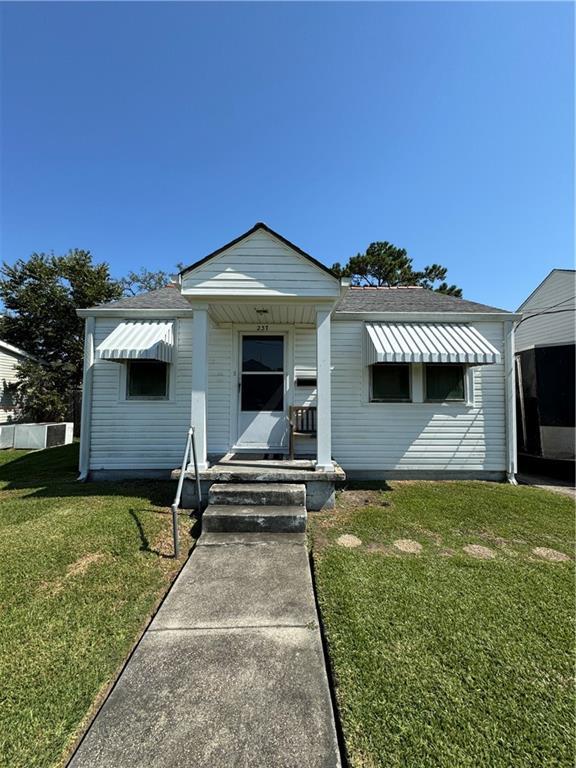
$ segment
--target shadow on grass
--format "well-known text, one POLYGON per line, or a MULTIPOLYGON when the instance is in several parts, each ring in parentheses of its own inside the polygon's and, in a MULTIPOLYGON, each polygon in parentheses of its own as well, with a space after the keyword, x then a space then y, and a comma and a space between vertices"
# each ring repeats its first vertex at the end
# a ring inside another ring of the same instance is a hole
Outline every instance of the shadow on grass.
POLYGON ((78 482, 78 443, 69 445, 31 452, 8 461, 0 466, 0 482, 7 491, 23 491, 25 495, 33 498, 78 497, 112 497, 117 496, 147 499, 151 505, 157 507, 170 507, 175 491, 175 484, 169 480, 132 480, 113 482, 100 481, 92 482, 78 482))
MULTIPOLYGON (((150 542, 144 530, 144 528, 136 512, 130 508, 129 513, 135 523, 141 542, 140 550, 149 553, 153 554, 164 559, 173 559, 173 553, 167 554, 159 549, 150 546, 150 542)), ((191 518, 190 522, 191 524, 190 535, 193 540, 197 540, 200 535, 200 521, 196 518, 191 518)))
POLYGON ((347 480, 341 483, 338 483, 336 487, 338 491, 374 491, 391 492, 394 490, 385 479, 381 479, 379 480, 361 480, 355 481, 351 480, 347 480))

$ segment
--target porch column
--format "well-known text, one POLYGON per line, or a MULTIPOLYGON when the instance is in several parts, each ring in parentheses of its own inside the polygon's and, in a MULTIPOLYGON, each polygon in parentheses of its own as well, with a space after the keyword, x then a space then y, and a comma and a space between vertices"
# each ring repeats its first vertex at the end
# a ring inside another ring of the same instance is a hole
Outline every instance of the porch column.
POLYGON ((333 469, 331 450, 331 309, 317 309, 316 316, 317 373, 317 460, 316 469, 329 471, 333 469))
POLYGON ((208 376, 208 312, 207 307, 195 308, 193 316, 192 351, 192 383, 191 406, 191 424, 195 429, 195 440, 199 470, 204 470, 208 468, 207 451, 206 397, 208 376))

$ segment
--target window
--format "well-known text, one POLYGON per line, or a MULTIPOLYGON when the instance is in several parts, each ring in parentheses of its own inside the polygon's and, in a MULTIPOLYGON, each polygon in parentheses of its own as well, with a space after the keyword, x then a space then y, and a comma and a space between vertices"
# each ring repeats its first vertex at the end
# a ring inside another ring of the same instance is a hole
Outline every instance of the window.
POLYGON ((284 410, 284 336, 255 336, 243 335, 242 340, 241 408, 244 412, 258 412, 262 411, 279 412, 284 410))
POLYGON ((465 397, 464 374, 464 367, 461 365, 449 364, 427 364, 425 370, 425 384, 426 400, 431 401, 463 401, 465 397))
POLYGON ((411 400, 410 383, 410 368, 409 364, 397 364, 379 363, 371 366, 371 402, 398 402, 411 400))
POLYGON ((129 361, 127 367, 127 389, 126 393, 127 399, 150 400, 164 400, 168 398, 168 364, 157 361, 143 361, 129 361))

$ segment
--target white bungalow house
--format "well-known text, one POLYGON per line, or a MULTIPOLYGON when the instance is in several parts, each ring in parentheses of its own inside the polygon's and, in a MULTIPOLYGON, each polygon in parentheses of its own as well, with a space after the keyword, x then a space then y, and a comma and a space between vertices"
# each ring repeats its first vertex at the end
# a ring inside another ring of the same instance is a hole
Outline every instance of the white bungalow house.
POLYGON ((84 390, 80 464, 81 477, 145 477, 166 475, 180 464, 188 425, 195 427, 200 472, 206 473, 228 455, 289 460, 291 421, 303 435, 295 435, 296 467, 306 459, 317 477, 396 478, 457 478, 514 479, 515 463, 513 313, 419 288, 356 288, 263 223, 183 270, 173 286, 78 312, 86 321, 84 390))

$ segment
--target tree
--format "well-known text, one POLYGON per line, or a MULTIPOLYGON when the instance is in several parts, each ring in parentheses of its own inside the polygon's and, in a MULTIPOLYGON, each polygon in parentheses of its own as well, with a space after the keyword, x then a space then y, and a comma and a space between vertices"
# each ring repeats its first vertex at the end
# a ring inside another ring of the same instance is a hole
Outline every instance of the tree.
MULTIPOLYGON (((144 292, 155 290, 163 287, 169 284, 171 275, 163 270, 151 271, 144 267, 142 267, 139 272, 131 271, 123 278, 120 281, 124 295, 129 296, 134 296, 144 292)), ((185 266, 181 263, 176 264, 176 270, 179 271, 185 266)))
POLYGON ((433 291, 461 297, 463 291, 455 285, 449 285, 446 281, 447 269, 436 263, 426 267, 421 271, 414 271, 412 264, 413 260, 407 254, 405 249, 398 248, 386 241, 378 241, 370 244, 364 253, 351 257, 344 267, 337 263, 333 265, 332 270, 339 276, 351 277, 352 285, 379 286, 387 287, 402 286, 413 286, 417 285, 433 291))
POLYGON ((122 294, 121 285, 110 278, 108 265, 104 263, 93 263, 90 251, 74 249, 63 255, 33 253, 28 260, 19 259, 13 266, 4 263, 0 271, 0 296, 7 312, 0 320, 0 337, 40 359, 42 363, 29 361, 20 366, 16 396, 16 403, 23 417, 38 420, 60 420, 67 415, 71 393, 82 384, 84 321, 76 315, 76 310, 120 298, 122 294))

